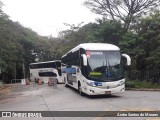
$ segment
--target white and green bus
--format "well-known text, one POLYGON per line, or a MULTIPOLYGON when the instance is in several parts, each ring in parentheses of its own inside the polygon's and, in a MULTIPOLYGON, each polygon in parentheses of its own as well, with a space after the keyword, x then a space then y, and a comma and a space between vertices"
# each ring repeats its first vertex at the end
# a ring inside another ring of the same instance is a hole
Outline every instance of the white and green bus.
POLYGON ((49 78, 53 77, 56 78, 57 82, 60 83, 64 83, 63 79, 62 81, 61 65, 61 61, 60 60, 57 60, 53 61, 40 62, 34 63, 30 63, 30 77, 31 81, 38 81, 36 80, 41 79, 44 83, 48 83, 49 78))
POLYGON ((130 57, 126 54, 121 54, 120 52, 120 48, 116 46, 111 44, 101 43, 85 43, 77 46, 62 56, 61 61, 62 59, 62 63, 66 65, 65 70, 63 70, 63 77, 65 84, 65 86, 70 86, 78 90, 81 95, 84 95, 84 93, 88 95, 97 95, 110 94, 124 92, 125 90, 124 66, 124 63, 129 66, 131 64, 131 60, 130 57))

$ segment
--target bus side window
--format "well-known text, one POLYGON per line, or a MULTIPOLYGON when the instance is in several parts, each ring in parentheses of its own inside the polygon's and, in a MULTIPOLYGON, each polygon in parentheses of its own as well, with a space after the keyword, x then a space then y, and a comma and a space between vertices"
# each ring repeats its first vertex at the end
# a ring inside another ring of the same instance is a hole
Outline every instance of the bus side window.
POLYGON ((62 73, 66 73, 66 68, 63 68, 61 69, 62 73))
POLYGON ((76 69, 74 68, 72 68, 72 74, 76 74, 76 69))
POLYGON ((81 72, 80 71, 78 67, 77 69, 77 73, 81 72))

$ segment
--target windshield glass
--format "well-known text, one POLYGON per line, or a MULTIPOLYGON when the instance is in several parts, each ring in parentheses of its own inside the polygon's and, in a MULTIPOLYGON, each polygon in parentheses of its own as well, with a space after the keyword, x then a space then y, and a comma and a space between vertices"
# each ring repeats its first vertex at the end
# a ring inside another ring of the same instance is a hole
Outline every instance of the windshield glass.
POLYGON ((88 60, 88 78, 92 80, 99 81, 115 81, 120 79, 124 77, 122 64, 121 63, 121 56, 119 51, 97 51, 99 52, 95 51, 86 51, 86 53, 88 60))

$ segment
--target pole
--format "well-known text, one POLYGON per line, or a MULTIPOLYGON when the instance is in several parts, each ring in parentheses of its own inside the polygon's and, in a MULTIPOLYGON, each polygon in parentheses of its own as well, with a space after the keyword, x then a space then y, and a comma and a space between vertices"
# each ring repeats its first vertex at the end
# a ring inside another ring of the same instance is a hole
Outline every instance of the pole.
POLYGON ((24 80, 25 78, 25 67, 23 62, 23 70, 24 80))
POLYGON ((17 75, 16 66, 16 60, 15 63, 15 82, 16 80, 16 73, 17 75))

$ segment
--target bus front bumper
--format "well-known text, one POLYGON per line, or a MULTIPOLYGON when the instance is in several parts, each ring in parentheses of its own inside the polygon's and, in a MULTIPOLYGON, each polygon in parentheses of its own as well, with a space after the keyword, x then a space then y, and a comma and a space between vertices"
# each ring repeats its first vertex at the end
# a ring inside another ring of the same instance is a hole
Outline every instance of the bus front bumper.
POLYGON ((120 93, 125 91, 125 85, 121 85, 123 86, 119 86, 115 88, 107 89, 108 88, 104 89, 106 88, 100 88, 89 86, 85 87, 84 90, 87 95, 107 95, 116 93, 120 93))

